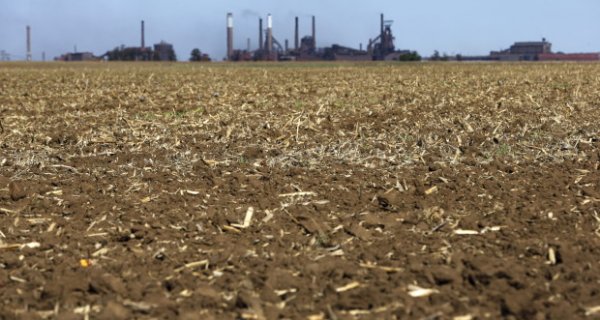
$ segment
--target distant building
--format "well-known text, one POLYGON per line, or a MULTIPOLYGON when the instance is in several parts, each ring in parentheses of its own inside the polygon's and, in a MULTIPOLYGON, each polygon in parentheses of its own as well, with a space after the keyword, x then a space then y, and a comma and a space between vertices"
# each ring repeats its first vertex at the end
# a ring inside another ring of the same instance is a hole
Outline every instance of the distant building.
POLYGON ((511 46, 509 50, 511 54, 528 55, 546 54, 552 52, 552 44, 543 39, 543 42, 517 42, 511 46))
POLYGON ((538 59, 541 61, 600 61, 600 53, 546 53, 538 55, 538 59))
MULTIPOLYGON (((251 61, 253 60, 253 56, 252 52, 245 50, 233 50, 233 52, 230 58, 231 61, 251 61)), ((208 58, 209 60, 207 61, 210 61, 210 58, 208 58)))
POLYGON ((10 56, 6 51, 2 50, 0 50, 0 61, 10 61, 10 56))
POLYGON ((154 45, 154 59, 152 60, 163 61, 176 61, 175 51, 174 50, 173 45, 163 41, 159 43, 154 45))
POLYGON ((317 48, 316 49, 314 38, 311 36, 306 36, 301 39, 301 40, 299 49, 300 53, 307 54, 313 54, 316 52, 317 48))
POLYGON ((324 49, 323 58, 327 60, 346 61, 369 61, 374 60, 372 56, 369 52, 355 49, 334 44, 330 47, 324 49))
POLYGON ((62 55, 59 57, 55 58, 56 61, 64 61, 68 62, 75 61, 95 61, 100 59, 90 52, 77 52, 73 53, 66 53, 62 55))
POLYGON ((490 53, 490 57, 494 60, 507 61, 534 61, 539 60, 539 55, 544 54, 552 54, 552 44, 544 39, 540 42, 516 42, 508 49, 500 51, 494 51, 490 53))
POLYGON ((544 39, 540 42, 515 42, 509 49, 500 51, 492 51, 487 59, 479 59, 480 57, 469 57, 463 60, 485 60, 508 61, 600 61, 600 53, 552 53, 552 44, 544 39))

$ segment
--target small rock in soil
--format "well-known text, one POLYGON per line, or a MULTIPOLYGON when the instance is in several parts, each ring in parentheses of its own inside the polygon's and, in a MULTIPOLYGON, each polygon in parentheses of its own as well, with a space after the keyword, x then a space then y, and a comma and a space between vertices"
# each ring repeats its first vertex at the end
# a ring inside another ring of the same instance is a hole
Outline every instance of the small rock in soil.
POLYGON ((131 312, 126 308, 120 304, 116 302, 110 301, 99 315, 98 319, 115 320, 122 320, 131 318, 131 312))
POLYGON ((22 184, 22 183, 14 181, 9 183, 9 192, 10 196, 13 201, 17 201, 22 199, 26 197, 27 195, 25 188, 22 184))

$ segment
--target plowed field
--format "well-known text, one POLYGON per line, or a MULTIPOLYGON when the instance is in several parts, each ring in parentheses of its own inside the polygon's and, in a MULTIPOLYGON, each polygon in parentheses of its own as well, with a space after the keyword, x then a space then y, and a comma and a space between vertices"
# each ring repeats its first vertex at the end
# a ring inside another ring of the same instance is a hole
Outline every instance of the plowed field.
POLYGON ((8 64, 0 64, 0 319, 498 319, 591 319, 600 317, 600 64, 291 64, 287 65, 93 64, 8 64))

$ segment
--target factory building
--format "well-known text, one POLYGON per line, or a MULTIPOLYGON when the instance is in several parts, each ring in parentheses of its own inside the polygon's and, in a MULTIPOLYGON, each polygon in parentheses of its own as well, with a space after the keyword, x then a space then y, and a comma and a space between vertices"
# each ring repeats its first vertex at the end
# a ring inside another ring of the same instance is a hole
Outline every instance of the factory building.
POLYGON ((552 53, 552 44, 543 39, 541 42, 518 42, 512 45, 509 50, 511 54, 517 54, 528 55, 552 53))
POLYGON ((538 61, 600 61, 600 53, 545 53, 538 55, 538 61))
POLYGON ((539 42, 516 42, 508 49, 500 51, 492 51, 488 57, 476 57, 479 59, 463 59, 466 60, 481 60, 504 61, 596 61, 600 60, 600 53, 552 53, 552 44, 544 38, 539 42))
POLYGON ((159 43, 154 45, 154 49, 153 60, 158 61, 176 61, 176 57, 174 49, 172 44, 162 41, 159 43))
POLYGON ((324 49, 323 57, 325 60, 344 61, 371 61, 372 57, 367 51, 359 50, 334 44, 330 47, 324 49))
POLYGON ((59 57, 55 58, 55 61, 73 62, 78 61, 95 61, 100 60, 100 58, 95 56, 93 53, 89 52, 76 52, 72 53, 66 53, 62 55, 59 57))
POLYGON ((500 51, 491 51, 490 56, 493 60, 506 61, 535 61, 539 60, 539 55, 544 54, 552 54, 552 44, 544 39, 539 42, 516 42, 508 49, 500 51))
POLYGON ((121 46, 105 53, 101 58, 111 61, 176 61, 176 55, 172 44, 162 41, 152 47, 146 47, 145 34, 145 22, 141 20, 141 45, 138 47, 129 47, 121 46))

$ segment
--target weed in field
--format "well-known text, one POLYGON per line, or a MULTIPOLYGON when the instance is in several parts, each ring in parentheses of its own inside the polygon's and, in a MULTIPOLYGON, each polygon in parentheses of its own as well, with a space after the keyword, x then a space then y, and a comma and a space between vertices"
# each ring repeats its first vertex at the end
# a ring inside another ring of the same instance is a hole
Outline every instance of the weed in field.
POLYGON ((502 143, 497 146, 496 153, 495 151, 496 156, 505 157, 509 156, 511 153, 511 147, 507 144, 502 143))

